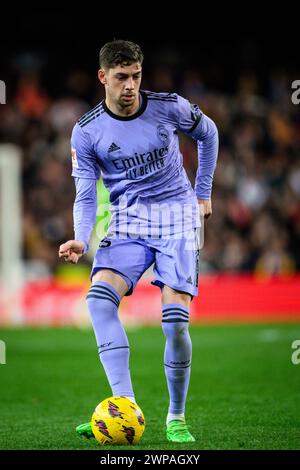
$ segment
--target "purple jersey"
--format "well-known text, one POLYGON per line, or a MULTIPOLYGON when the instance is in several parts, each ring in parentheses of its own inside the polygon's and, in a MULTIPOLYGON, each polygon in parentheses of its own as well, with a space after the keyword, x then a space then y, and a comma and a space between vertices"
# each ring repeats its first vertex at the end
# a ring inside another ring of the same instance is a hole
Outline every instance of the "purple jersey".
POLYGON ((177 94, 140 91, 140 108, 136 114, 126 117, 116 115, 111 112, 103 101, 79 120, 74 127, 71 140, 73 169, 72 176, 81 179, 97 180, 101 176, 110 196, 112 218, 109 231, 127 232, 130 224, 130 232, 143 236, 155 235, 166 229, 166 233, 173 234, 200 226, 197 199, 209 199, 211 195, 212 179, 218 153, 218 134, 214 122, 202 113, 199 108, 177 94), (183 166, 183 159, 179 147, 178 130, 197 140, 199 163, 194 192, 183 166))

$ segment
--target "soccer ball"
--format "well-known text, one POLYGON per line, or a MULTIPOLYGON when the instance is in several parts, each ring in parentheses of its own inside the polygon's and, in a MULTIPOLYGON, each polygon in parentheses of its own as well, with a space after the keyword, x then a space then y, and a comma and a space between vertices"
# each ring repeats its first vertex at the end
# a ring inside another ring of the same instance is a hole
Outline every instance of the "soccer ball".
POLYGON ((102 445, 134 445, 138 443, 144 433, 145 425, 145 421, 143 413, 137 404, 122 396, 114 396, 104 400, 96 407, 91 420, 93 433, 97 441, 102 445))

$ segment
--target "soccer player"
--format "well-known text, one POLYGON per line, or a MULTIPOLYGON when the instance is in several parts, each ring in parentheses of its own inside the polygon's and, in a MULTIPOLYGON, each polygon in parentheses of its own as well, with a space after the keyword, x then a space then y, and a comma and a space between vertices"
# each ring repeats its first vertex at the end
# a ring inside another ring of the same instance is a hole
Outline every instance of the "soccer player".
MULTIPOLYGON (((186 424, 184 412, 190 377, 192 348, 189 332, 189 309, 192 298, 198 294, 198 272, 200 211, 206 219, 212 212, 211 199, 212 181, 218 153, 218 132, 214 122, 186 99, 174 93, 159 93, 140 90, 143 56, 140 46, 130 41, 116 40, 104 45, 100 51, 100 69, 97 76, 105 88, 105 99, 78 120, 73 130, 71 141, 73 172, 76 188, 76 197, 74 205, 74 219, 75 239, 62 244, 59 249, 59 256, 72 263, 77 263, 80 257, 87 252, 96 214, 96 181, 101 177, 110 194, 110 207, 112 216, 107 235, 100 243, 94 261, 91 275, 92 285, 87 296, 87 302, 96 338, 100 358, 114 396, 125 396, 135 402, 129 367, 129 346, 126 334, 118 315, 118 308, 123 295, 130 295, 143 273, 153 264, 156 278, 152 283, 160 287, 162 298, 162 327, 166 339, 164 365, 170 400, 166 423, 166 437, 171 442, 191 442, 195 441, 186 424), (178 140, 178 130, 197 140, 199 162, 194 191, 184 170, 178 140)), ((92 438, 91 422, 77 427, 77 433, 92 438)))

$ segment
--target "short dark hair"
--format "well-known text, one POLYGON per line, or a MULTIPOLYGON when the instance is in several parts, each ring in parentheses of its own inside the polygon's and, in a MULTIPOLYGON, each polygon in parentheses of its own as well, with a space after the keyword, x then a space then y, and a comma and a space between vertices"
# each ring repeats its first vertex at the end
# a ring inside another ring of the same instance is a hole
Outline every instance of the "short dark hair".
POLYGON ((101 49, 99 55, 99 60, 100 68, 107 69, 113 68, 119 65, 130 65, 137 62, 142 64, 143 60, 143 54, 140 46, 133 42, 125 40, 115 40, 105 44, 101 49))

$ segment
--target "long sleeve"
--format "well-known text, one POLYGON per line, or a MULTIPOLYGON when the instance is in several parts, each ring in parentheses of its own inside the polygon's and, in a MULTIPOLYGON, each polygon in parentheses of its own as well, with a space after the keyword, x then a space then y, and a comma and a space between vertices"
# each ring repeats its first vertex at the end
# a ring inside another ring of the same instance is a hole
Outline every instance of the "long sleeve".
POLYGON ((73 208, 73 214, 75 238, 77 240, 81 240, 85 246, 84 252, 85 254, 88 250, 91 234, 95 224, 97 208, 97 199, 96 180, 86 178, 74 177, 76 189, 76 196, 73 208))
POLYGON ((213 176, 217 161, 219 141, 217 128, 214 122, 200 110, 198 106, 190 103, 189 101, 178 95, 177 114, 178 129, 190 136, 197 141, 198 155, 198 166, 195 183, 195 192, 198 199, 210 199, 212 190, 213 176))
POLYGON ((197 138, 198 158, 198 166, 195 183, 195 192, 198 199, 211 199, 213 176, 217 161, 219 141, 217 128, 214 122, 210 118, 203 114, 201 120, 198 126, 197 138))

